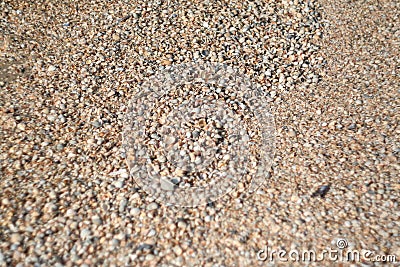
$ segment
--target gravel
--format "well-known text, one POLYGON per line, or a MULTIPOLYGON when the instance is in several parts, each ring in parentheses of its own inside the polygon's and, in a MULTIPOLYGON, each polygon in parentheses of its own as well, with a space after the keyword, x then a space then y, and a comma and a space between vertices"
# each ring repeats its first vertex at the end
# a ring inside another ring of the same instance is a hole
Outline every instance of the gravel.
MULTIPOLYGON (((278 263, 257 261, 257 252, 268 245, 270 249, 334 249, 339 238, 346 238, 349 248, 373 250, 375 254, 400 256, 399 160, 400 142, 399 116, 400 6, 399 1, 313 1, 244 1, 238 2, 204 1, 194 4, 188 1, 63 1, 51 2, 1 1, 0 87, 0 266, 87 266, 98 265, 121 266, 273 266, 278 263), (253 82, 265 88, 266 98, 275 119, 276 137, 276 154, 268 180, 257 193, 247 197, 244 185, 221 200, 196 208, 181 208, 159 204, 129 177, 126 152, 122 147, 122 133, 128 104, 146 78, 168 66, 189 63, 195 60, 222 63, 240 69, 253 82), (328 184, 329 190, 315 197, 310 196, 328 184)), ((304 262, 290 264, 304 266, 304 262)))

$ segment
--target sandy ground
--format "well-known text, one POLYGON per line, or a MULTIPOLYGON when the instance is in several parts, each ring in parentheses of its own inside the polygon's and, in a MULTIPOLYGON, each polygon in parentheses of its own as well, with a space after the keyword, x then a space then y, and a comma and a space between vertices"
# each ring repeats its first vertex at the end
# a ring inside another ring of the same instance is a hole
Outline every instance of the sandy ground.
MULTIPOLYGON (((142 3, 48 3, 34 4, 12 1, 2 2, 3 19, 1 23, 0 164, 0 266, 265 266, 288 265, 278 259, 261 261, 256 258, 261 249, 280 250, 315 251, 320 258, 323 250, 338 249, 338 240, 343 239, 347 251, 372 251, 371 259, 378 255, 395 255, 400 262, 399 152, 400 148, 399 107, 400 25, 400 1, 329 1, 321 0, 311 4, 310 10, 298 13, 300 18, 310 16, 312 30, 301 41, 316 48, 305 52, 311 61, 304 80, 281 86, 278 69, 287 66, 278 58, 274 61, 277 67, 263 80, 270 91, 270 103, 276 126, 276 153, 273 166, 267 182, 257 193, 246 199, 234 196, 203 207, 189 209, 166 207, 155 202, 130 179, 120 142, 125 108, 138 81, 150 73, 149 66, 170 65, 182 60, 175 54, 163 49, 153 54, 145 49, 150 43, 136 30, 125 36, 126 29, 138 25, 143 29, 159 23, 152 18, 147 26, 132 22, 144 18, 137 9, 142 3), (311 195, 323 186, 330 186, 324 197, 311 195), (71 24, 77 27, 64 34, 63 29, 71 24), (123 50, 129 39, 134 43, 128 50, 123 50), (110 55, 104 59, 98 56, 99 50, 110 55), (135 14, 124 21, 125 14, 135 14)), ((237 59, 227 56, 223 62, 250 69, 249 75, 253 78, 267 72, 263 67, 253 70, 254 54, 264 55, 265 47, 244 48, 237 59)), ((374 266, 382 264, 363 259, 359 262, 339 262, 327 259, 324 263, 289 262, 291 266, 352 265, 374 266)), ((295 2, 255 3, 289 11, 292 5, 305 9, 307 4, 295 2)), ((239 13, 224 13, 225 17, 233 20, 246 10, 247 2, 234 4, 239 13)), ((190 51, 205 51, 207 43, 201 43, 199 47, 184 48, 190 51)), ((206 60, 219 60, 218 52, 213 53, 212 43, 210 56, 206 60)), ((211 7, 194 15, 216 13, 211 7)), ((237 32, 223 38, 235 38, 237 32)), ((271 36, 281 36, 273 29, 271 36)), ((285 11, 280 16, 291 18, 285 11)))

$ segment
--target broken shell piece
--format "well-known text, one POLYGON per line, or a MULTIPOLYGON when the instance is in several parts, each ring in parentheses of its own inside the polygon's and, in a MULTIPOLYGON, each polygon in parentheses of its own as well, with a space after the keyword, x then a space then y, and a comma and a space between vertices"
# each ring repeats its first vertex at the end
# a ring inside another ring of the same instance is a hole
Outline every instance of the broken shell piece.
POLYGON ((170 145, 175 143, 176 141, 176 137, 172 136, 167 136, 164 138, 164 142, 166 145, 170 145))
POLYGON ((174 189, 174 185, 175 187, 174 183, 173 183, 167 179, 163 177, 161 178, 160 179, 160 186, 162 190, 171 191, 175 190, 174 189))
POLYGON ((174 173, 179 177, 181 177, 187 172, 185 170, 177 168, 174 173))
POLYGON ((206 122, 205 119, 200 119, 198 123, 198 127, 199 126, 203 128, 206 126, 206 122))

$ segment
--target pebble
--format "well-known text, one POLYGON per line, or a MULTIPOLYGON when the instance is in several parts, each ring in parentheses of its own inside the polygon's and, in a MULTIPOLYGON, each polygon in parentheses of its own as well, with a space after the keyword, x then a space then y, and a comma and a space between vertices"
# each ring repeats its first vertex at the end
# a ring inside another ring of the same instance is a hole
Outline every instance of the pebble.
POLYGON ((17 128, 22 131, 25 131, 26 128, 25 125, 26 124, 20 123, 18 125, 17 123, 17 128))
POLYGON ((1 202, 2 204, 2 205, 6 206, 10 204, 10 202, 8 198, 3 198, 1 202))
POLYGON ((97 225, 101 225, 102 223, 102 221, 100 217, 101 216, 95 215, 93 217, 92 215, 92 219, 91 217, 93 223, 97 225))
POLYGON ((48 71, 51 72, 55 71, 56 69, 56 67, 52 65, 51 64, 48 68, 48 71))
POLYGON ((153 229, 152 229, 148 232, 147 236, 150 237, 155 236, 156 235, 156 231, 153 229))
POLYGON ((51 114, 47 116, 47 119, 52 122, 56 120, 57 118, 55 115, 51 114))
POLYGON ((179 246, 175 246, 173 249, 174 253, 178 256, 180 256, 181 255, 183 251, 182 250, 179 246))
POLYGON ((296 132, 293 130, 289 130, 288 133, 289 136, 292 137, 296 137, 296 132))
POLYGON ((101 127, 102 123, 100 121, 96 120, 97 121, 92 122, 92 125, 97 128, 101 127))
POLYGON ((139 208, 132 208, 130 211, 130 215, 135 216, 139 215, 141 211, 139 208))
POLYGON ((174 189, 174 183, 171 182, 165 179, 161 179, 160 184, 160 186, 162 190, 171 191, 174 189))
POLYGON ((91 234, 91 231, 88 229, 83 229, 80 233, 80 237, 82 240, 86 240, 91 234))
POLYGON ((183 229, 187 227, 187 224, 185 222, 181 221, 178 222, 178 227, 183 229))
POLYGON ((12 244, 16 243, 20 243, 22 240, 22 236, 20 234, 16 233, 12 234, 10 239, 12 244))
POLYGON ((72 217, 76 215, 76 211, 72 209, 68 209, 65 215, 68 217, 72 217))
POLYGON ((119 208, 119 212, 123 212, 124 211, 126 207, 128 202, 126 198, 122 198, 120 201, 119 208))
POLYGON ((65 147, 64 144, 57 144, 56 148, 58 152, 59 151, 62 151, 64 148, 65 147))
POLYGON ((124 179, 119 179, 121 180, 117 180, 114 184, 115 187, 118 188, 122 188, 124 184, 125 179, 124 181, 124 179))
POLYGON ((166 136, 164 139, 164 141, 166 145, 170 145, 176 142, 176 138, 172 136, 166 136))
POLYGON ((151 261, 156 257, 154 255, 150 254, 146 255, 146 256, 145 260, 147 261, 151 261))
POLYGON ((158 208, 158 204, 154 202, 153 202, 149 204, 148 204, 146 208, 149 212, 150 211, 154 210, 158 208))

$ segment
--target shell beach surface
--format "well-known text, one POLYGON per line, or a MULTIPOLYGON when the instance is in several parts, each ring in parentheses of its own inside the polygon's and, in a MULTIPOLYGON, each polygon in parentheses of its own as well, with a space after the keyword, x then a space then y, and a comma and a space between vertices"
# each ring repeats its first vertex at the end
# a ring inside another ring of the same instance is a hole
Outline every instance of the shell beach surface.
MULTIPOLYGON (((314 250, 317 254, 329 248, 347 251, 372 251, 374 255, 395 255, 400 262, 400 164, 400 96, 400 1, 345 1, 316 0, 302 1, 24 1, 5 0, 0 3, 0 220, 0 266, 274 266, 287 263, 259 257, 267 250, 314 250), (194 207, 166 205, 135 181, 130 152, 124 146, 128 114, 133 110, 130 104, 142 91, 145 82, 165 70, 195 62, 219 64, 235 68, 262 92, 262 102, 274 122, 274 146, 262 146, 262 127, 249 110, 240 92, 222 91, 209 85, 183 84, 159 98, 148 98, 152 116, 138 125, 150 134, 142 137, 153 163, 146 172, 174 178, 159 183, 165 192, 178 185, 206 184, 217 179, 216 172, 227 173, 240 170, 230 162, 243 164, 251 173, 267 155, 275 154, 263 171, 266 181, 252 194, 246 193, 250 183, 246 178, 237 182, 232 191, 211 203, 194 207), (184 113, 175 107, 187 105, 191 113, 184 113), (192 97, 184 92, 197 92, 201 97, 192 97), (232 139, 238 132, 242 136, 239 142, 232 139)), ((321 262, 288 259, 291 266, 321 266, 321 262)), ((372 266, 380 263, 364 258, 346 264, 372 266)), ((322 265, 336 264, 328 257, 322 265)))

